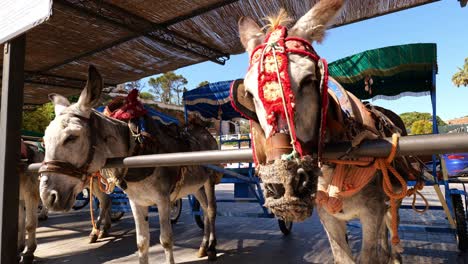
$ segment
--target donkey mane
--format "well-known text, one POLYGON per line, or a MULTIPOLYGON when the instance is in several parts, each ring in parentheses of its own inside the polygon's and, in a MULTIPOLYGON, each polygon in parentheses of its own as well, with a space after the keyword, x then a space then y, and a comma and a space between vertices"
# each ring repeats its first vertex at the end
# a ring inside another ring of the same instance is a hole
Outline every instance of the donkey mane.
POLYGON ((281 8, 277 15, 275 16, 268 16, 263 19, 264 20, 268 21, 268 24, 263 27, 262 30, 267 30, 265 31, 269 32, 273 31, 276 27, 281 26, 287 26, 294 20, 290 17, 285 9, 281 8))

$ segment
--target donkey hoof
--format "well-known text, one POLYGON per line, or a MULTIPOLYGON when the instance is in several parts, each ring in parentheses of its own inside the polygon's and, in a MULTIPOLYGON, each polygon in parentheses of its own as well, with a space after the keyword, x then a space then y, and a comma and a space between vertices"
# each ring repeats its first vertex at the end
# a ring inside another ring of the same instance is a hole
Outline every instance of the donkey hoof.
POLYGON ((396 255, 392 256, 391 260, 391 264, 401 264, 402 262, 402 258, 400 254, 394 254, 396 255))
POLYGON ((25 245, 20 245, 19 244, 17 253, 20 257, 25 248, 25 245))
POLYGON ((34 260, 34 255, 23 255, 20 262, 22 264, 32 264, 34 260))
POLYGON ((217 258, 217 251, 215 250, 208 250, 207 252, 208 260, 211 261, 215 261, 217 258))
POLYGON ((197 258, 202 258, 206 256, 207 256, 207 252, 206 248, 202 247, 200 247, 197 255, 199 257, 197 258))
POLYGON ((96 234, 91 234, 89 237, 89 243, 92 244, 90 243, 95 243, 97 240, 98 239, 98 235, 96 234))
POLYGON ((105 238, 109 236, 109 233, 107 231, 104 231, 100 232, 100 233, 98 237, 100 239, 105 238))

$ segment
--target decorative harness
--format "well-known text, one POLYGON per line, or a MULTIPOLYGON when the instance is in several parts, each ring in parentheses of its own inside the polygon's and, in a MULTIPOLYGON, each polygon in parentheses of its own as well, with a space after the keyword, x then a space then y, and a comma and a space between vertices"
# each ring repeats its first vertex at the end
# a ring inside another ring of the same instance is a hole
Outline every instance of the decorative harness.
POLYGON ((322 96, 321 118, 318 148, 318 163, 320 160, 323 148, 326 126, 326 116, 328 108, 328 68, 326 60, 319 57, 309 42, 305 39, 294 37, 287 37, 287 28, 282 26, 277 26, 273 31, 268 34, 264 43, 256 47, 252 53, 250 60, 250 68, 258 61, 258 85, 259 95, 267 114, 267 122, 274 127, 271 135, 266 135, 269 137, 280 131, 279 117, 286 119, 293 151, 288 155, 283 155, 282 159, 301 158, 307 154, 307 149, 303 148, 301 144, 297 139, 294 125, 295 103, 295 96, 291 88, 290 79, 288 71, 289 60, 287 54, 295 54, 304 55, 309 57, 318 64, 321 73, 320 88, 320 92, 322 96))
MULTIPOLYGON (((288 72, 288 54, 294 54, 305 55, 317 63, 321 73, 320 90, 322 102, 321 109, 321 118, 317 151, 317 167, 321 167, 321 159, 325 137, 326 127, 326 117, 328 109, 328 69, 326 60, 318 56, 309 42, 301 38, 287 37, 287 29, 282 26, 276 26, 272 32, 267 35, 265 42, 254 49, 251 56, 249 69, 258 61, 258 94, 267 114, 267 124, 274 126, 271 134, 267 135, 267 141, 279 133, 283 133, 280 118, 286 119, 290 140, 291 138, 292 152, 288 155, 282 155, 281 160, 296 160, 298 165, 302 165, 300 159, 309 154, 297 139, 293 121, 295 112, 295 96, 291 88, 290 78, 288 72)), ((406 182, 391 164, 396 153, 399 134, 393 134, 392 153, 387 159, 374 159, 375 165, 371 162, 365 161, 335 160, 329 160, 325 162, 337 164, 334 180, 330 185, 328 190, 319 190, 317 194, 317 202, 328 210, 333 206, 332 214, 339 212, 342 207, 341 198, 355 194, 368 184, 377 170, 381 170, 384 178, 383 188, 390 200, 392 219, 391 227, 393 232, 392 237, 392 245, 399 245, 397 214, 398 207, 397 202, 408 195, 414 195, 423 187, 420 185, 408 191, 406 182), (350 165, 357 177, 349 177, 359 186, 346 186, 346 175, 351 173, 344 171, 350 165), (395 192, 390 181, 389 171, 397 178, 402 188, 401 192, 395 192), (360 169, 371 166, 366 176, 360 178, 360 169), (331 186, 337 190, 330 190, 331 186)), ((373 132, 368 130, 364 130, 354 138, 353 142, 360 138, 359 142, 366 138, 368 134, 373 132)), ((331 89, 336 93, 345 92, 332 85, 331 89)), ((339 98, 347 98, 345 95, 339 98)), ((270 143, 274 144, 273 139, 270 143)))

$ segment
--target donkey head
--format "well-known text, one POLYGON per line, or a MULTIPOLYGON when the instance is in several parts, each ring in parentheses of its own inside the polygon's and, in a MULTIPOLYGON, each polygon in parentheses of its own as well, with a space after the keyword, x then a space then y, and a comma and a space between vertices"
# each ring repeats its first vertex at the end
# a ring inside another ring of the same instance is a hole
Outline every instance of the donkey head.
POLYGON ((93 118, 92 109, 98 103, 103 85, 101 76, 94 66, 90 66, 89 70, 87 83, 81 94, 77 103, 72 104, 63 96, 56 94, 49 95, 49 98, 53 103, 55 107, 55 119, 50 123, 45 132, 44 138, 45 150, 45 156, 43 164, 40 170, 40 193, 43 203, 52 210, 69 210, 72 206, 75 200, 76 195, 81 191, 85 184, 87 175, 100 169, 105 164, 105 159, 95 155, 95 143, 96 131, 91 131, 93 118))
POLYGON ((310 154, 319 144, 322 102, 321 82, 323 75, 319 66, 319 58, 310 43, 315 41, 319 42, 323 40, 326 27, 331 24, 343 5, 343 0, 321 0, 288 30, 283 25, 288 19, 285 12, 281 11, 277 18, 270 19, 270 29, 267 34, 250 18, 241 18, 239 22, 240 39, 250 56, 250 66, 243 84, 232 90, 234 105, 253 120, 252 131, 259 174, 265 184, 266 192, 266 205, 279 217, 287 220, 302 221, 312 213, 317 180, 320 173, 316 161, 310 154))

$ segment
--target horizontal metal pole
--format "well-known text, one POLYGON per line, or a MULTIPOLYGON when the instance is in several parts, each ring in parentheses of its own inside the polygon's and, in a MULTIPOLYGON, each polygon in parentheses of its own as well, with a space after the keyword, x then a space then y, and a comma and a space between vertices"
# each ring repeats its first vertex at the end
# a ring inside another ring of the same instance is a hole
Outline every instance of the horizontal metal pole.
MULTIPOLYGON (((416 135, 400 137, 398 147, 397 156, 413 155, 422 156, 436 154, 457 153, 468 152, 468 133, 452 133, 450 134, 416 135)), ((363 141, 360 146, 352 151, 347 155, 350 157, 387 157, 390 153, 392 146, 392 138, 385 138, 383 139, 363 141)), ((336 158, 344 155, 351 146, 351 142, 346 142, 344 143, 330 144, 325 147, 324 156, 326 158, 336 158)))
MULTIPOLYGON (((148 167, 173 166, 229 163, 246 162, 252 162, 252 149, 220 150, 159 154, 145 155, 123 158, 116 158, 108 159, 105 168, 120 168, 127 167, 131 168, 148 167)), ((426 155, 452 153, 468 152, 468 133, 458 133, 456 134, 418 135, 401 137, 399 142, 397 155, 426 155)), ((357 148, 351 151, 347 156, 352 157, 385 157, 389 155, 392 146, 390 137, 382 139, 365 141, 357 148)), ((343 156, 352 147, 350 142, 339 143, 327 145, 324 152, 324 158, 337 158, 343 156)), ((29 165, 28 170, 37 171, 41 164, 37 163, 29 165)))

